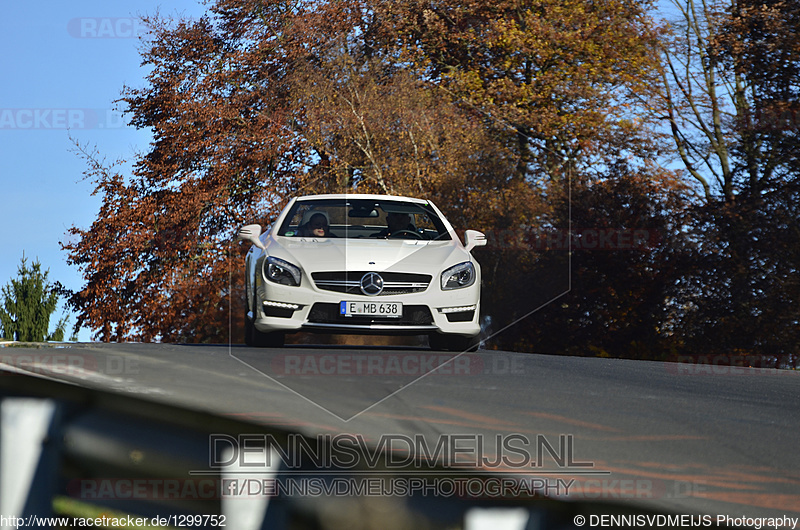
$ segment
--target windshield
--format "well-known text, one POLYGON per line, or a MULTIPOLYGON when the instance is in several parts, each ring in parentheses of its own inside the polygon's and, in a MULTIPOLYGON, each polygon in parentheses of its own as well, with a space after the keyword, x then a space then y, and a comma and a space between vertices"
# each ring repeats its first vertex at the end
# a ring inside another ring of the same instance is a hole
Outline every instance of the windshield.
POLYGON ((428 240, 451 240, 450 235, 442 221, 431 207, 425 204, 403 201, 355 199, 336 199, 306 200, 296 202, 279 228, 278 235, 288 237, 323 237, 357 239, 405 239, 428 240))

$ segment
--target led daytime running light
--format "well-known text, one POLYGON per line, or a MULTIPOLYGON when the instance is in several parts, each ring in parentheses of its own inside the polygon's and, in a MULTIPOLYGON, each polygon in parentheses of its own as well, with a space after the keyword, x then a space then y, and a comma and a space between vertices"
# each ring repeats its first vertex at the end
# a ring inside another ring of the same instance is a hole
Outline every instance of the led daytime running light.
POLYGON ((467 306, 461 306, 455 307, 439 308, 439 312, 444 314, 460 312, 473 311, 476 309, 476 305, 471 305, 467 306))
POLYGON ((267 306, 279 308, 297 310, 302 306, 295 304, 287 303, 271 301, 266 301, 266 300, 262 302, 264 306, 267 306))

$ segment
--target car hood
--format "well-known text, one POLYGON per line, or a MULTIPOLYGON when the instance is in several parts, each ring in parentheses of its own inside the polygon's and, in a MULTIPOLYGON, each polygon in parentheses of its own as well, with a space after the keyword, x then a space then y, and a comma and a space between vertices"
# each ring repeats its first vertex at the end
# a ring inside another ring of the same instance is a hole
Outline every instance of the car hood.
POLYGON ((427 272, 434 274, 447 267, 470 259, 469 253, 453 241, 429 242, 406 240, 381 240, 321 239, 305 238, 286 241, 274 241, 275 245, 269 247, 269 254, 292 262, 309 272, 326 271, 385 271, 408 272, 427 272))

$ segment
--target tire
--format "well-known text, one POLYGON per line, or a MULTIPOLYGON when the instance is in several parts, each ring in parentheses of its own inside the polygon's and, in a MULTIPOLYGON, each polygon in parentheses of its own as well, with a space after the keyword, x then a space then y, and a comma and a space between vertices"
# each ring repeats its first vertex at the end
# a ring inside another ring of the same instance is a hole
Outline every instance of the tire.
POLYGON ((276 348, 283 347, 285 343, 285 333, 281 332, 277 332, 263 333, 259 331, 253 326, 252 341, 252 346, 262 348, 276 348))
POLYGON ((253 323, 249 319, 247 313, 245 313, 244 318, 244 327, 245 325, 244 334, 244 338, 246 346, 254 346, 253 341, 253 335, 254 327, 253 323))
MULTIPOLYGON (((254 324, 245 313, 244 319, 245 323, 245 342, 248 347, 271 348, 283 347, 285 343, 285 332, 275 332, 265 333, 261 332, 255 328, 254 324)), ((254 293, 254 301, 257 300, 254 293)))
POLYGON ((438 334, 429 334, 429 345, 432 350, 463 352, 469 351, 470 352, 477 351, 480 343, 480 335, 476 335, 471 337, 466 337, 458 335, 438 334))

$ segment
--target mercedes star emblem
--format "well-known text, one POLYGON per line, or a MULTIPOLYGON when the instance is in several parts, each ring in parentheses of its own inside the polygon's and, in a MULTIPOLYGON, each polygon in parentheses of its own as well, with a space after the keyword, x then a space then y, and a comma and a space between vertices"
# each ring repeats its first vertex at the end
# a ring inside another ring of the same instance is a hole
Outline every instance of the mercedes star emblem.
POLYGON ((383 278, 377 273, 373 272, 369 272, 362 277, 360 281, 360 287, 362 292, 367 295, 374 296, 380 294, 383 289, 383 278))

